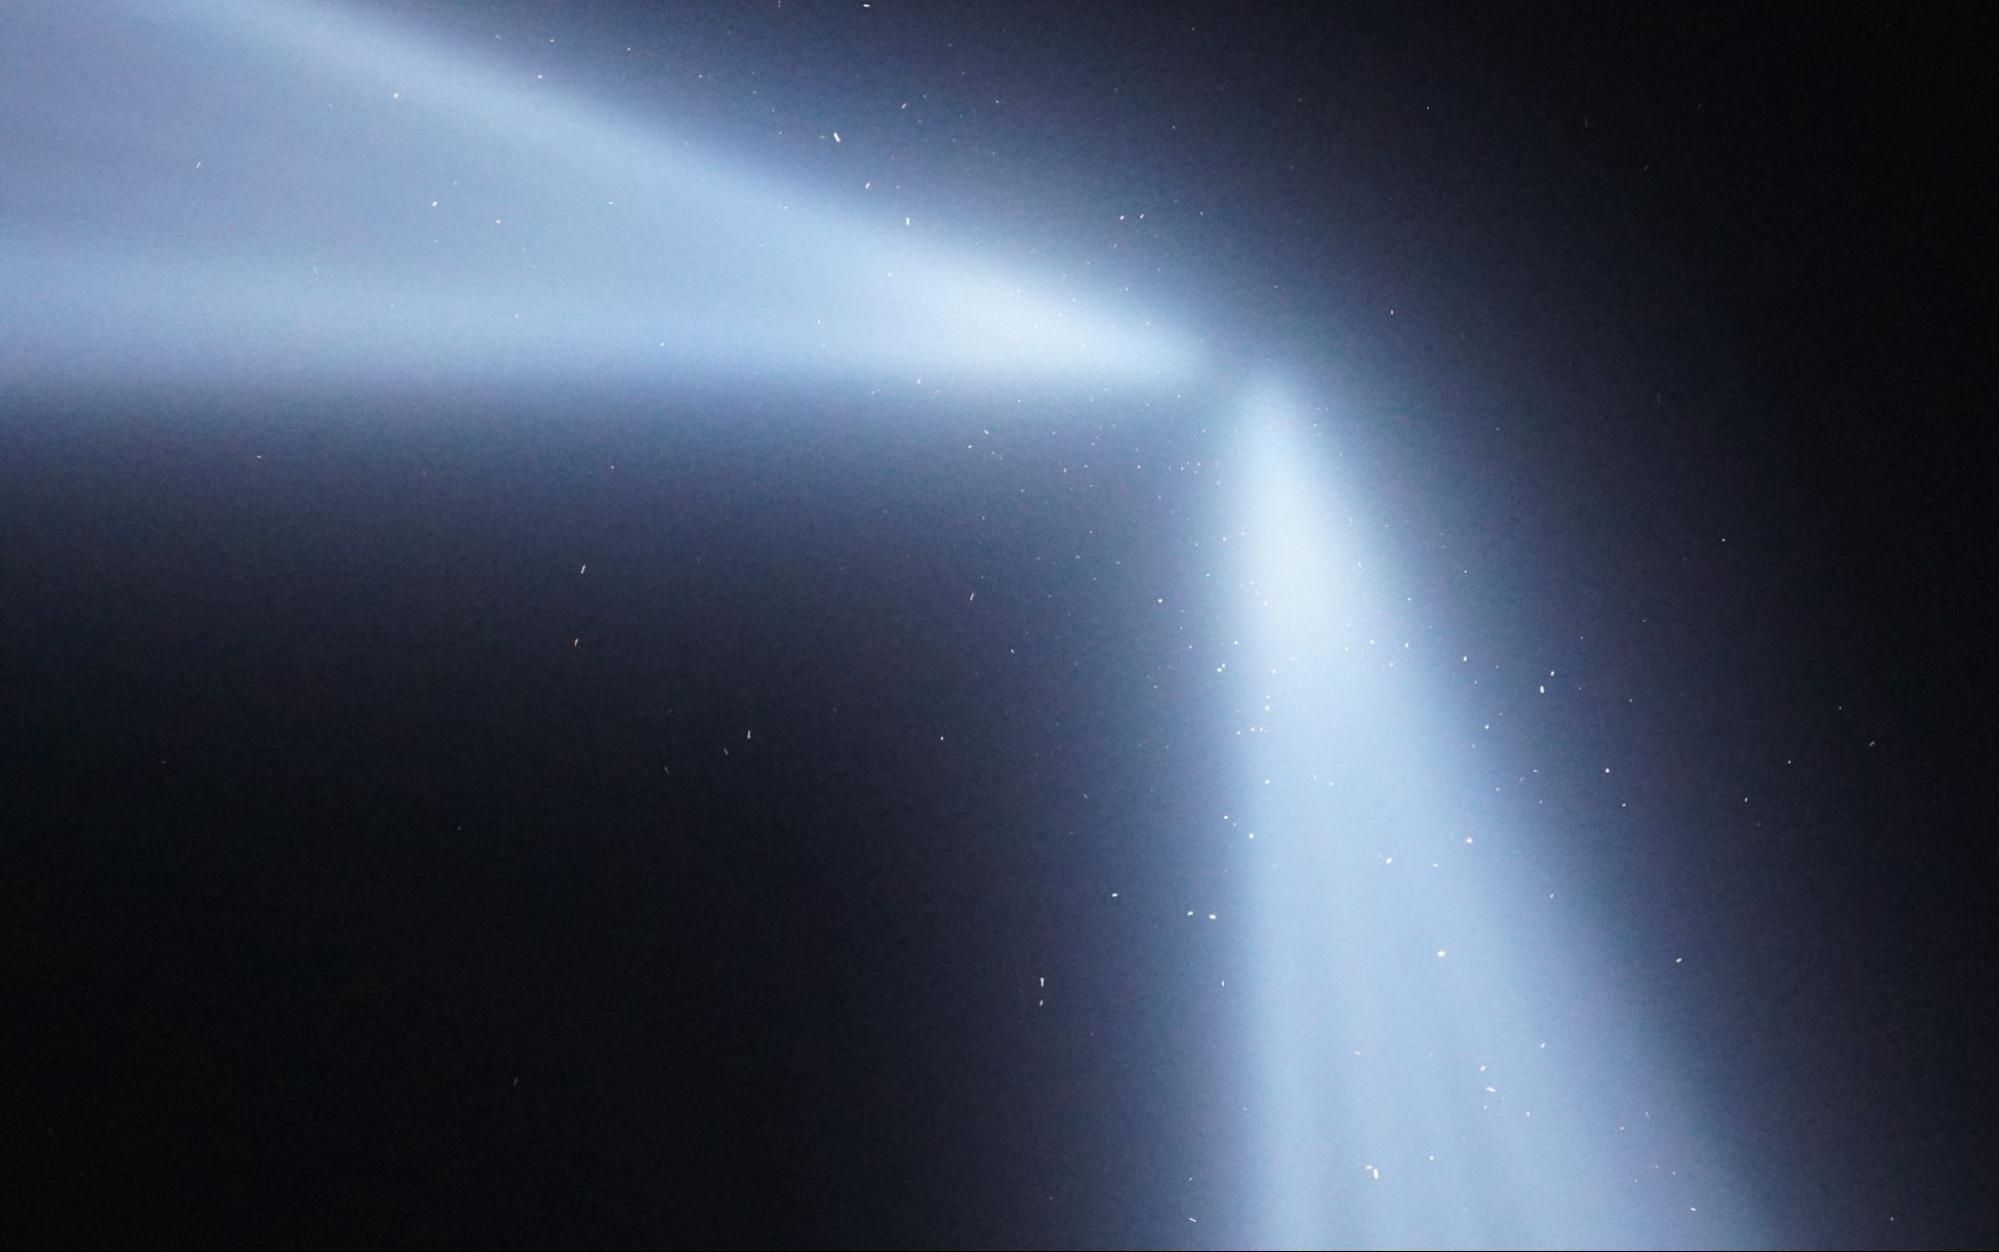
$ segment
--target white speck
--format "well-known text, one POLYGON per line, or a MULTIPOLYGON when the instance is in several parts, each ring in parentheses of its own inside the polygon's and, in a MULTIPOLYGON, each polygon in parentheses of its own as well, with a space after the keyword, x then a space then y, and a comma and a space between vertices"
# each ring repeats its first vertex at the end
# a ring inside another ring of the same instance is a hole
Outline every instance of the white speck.
POLYGON ((1437 958, 1441 959, 1447 956, 1447 949, 1438 949, 1435 954, 1437 958))
POLYGON ((831 133, 836 144, 843 142, 839 133, 840 132, 835 131, 831 133))
POLYGON ((586 574, 587 572, 587 562, 579 568, 579 575, 586 574))

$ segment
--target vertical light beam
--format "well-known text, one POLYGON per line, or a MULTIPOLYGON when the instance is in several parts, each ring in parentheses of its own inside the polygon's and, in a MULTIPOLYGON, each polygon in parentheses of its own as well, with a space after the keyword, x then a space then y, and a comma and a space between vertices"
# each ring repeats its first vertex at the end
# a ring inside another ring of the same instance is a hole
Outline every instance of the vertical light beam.
POLYGON ((1734 1179, 1662 1064, 1641 1045, 1644 1027, 1589 955, 1590 935, 1558 912, 1523 835, 1490 818, 1463 714, 1428 696, 1445 661, 1393 583, 1325 433, 1272 390, 1247 405, 1233 533, 1244 621, 1228 662, 1246 792, 1224 826, 1248 863, 1254 973, 1250 1054, 1257 1067, 1254 1178, 1259 1246, 1478 1247, 1693 1247, 1753 1244, 1734 1179))

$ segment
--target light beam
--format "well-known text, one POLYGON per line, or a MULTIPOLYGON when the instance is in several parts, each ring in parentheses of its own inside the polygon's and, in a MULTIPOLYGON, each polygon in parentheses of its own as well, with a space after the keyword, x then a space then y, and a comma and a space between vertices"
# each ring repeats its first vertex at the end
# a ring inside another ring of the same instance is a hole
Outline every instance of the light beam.
MULTIPOLYGON (((0 379, 328 377, 338 382, 470 375, 560 379, 704 375, 740 379, 1006 376, 1031 382, 1143 383, 1184 375, 1196 355, 1189 343, 1097 298, 979 264, 928 235, 786 187, 655 126, 633 125, 571 90, 464 53, 448 54, 377 16, 320 6, 228 2, 181 5, 20 5, 0 16, 0 115, 10 122, 0 164, 0 379)), ((868 144, 859 132, 844 135, 859 205, 868 144)))
POLYGON ((1324 430, 1274 388, 1251 400, 1243 422, 1242 485, 1230 547, 1237 555, 1244 620, 1230 666, 1247 793, 1225 828, 1240 844, 1251 886, 1254 1021, 1247 1047, 1260 1073, 1254 1160, 1259 1247, 1704 1247, 1756 1243, 1735 1179, 1668 1064, 1644 1045, 1640 1014, 1589 955, 1591 936, 1550 899, 1527 833, 1496 824, 1473 799, 1482 771, 1462 712, 1430 694, 1445 660, 1398 590, 1324 430))

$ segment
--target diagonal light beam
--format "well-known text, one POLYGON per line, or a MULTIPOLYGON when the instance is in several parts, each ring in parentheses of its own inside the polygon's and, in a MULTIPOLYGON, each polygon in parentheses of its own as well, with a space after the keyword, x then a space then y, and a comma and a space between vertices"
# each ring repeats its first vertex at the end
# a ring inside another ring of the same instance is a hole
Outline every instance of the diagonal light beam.
POLYGON ((659 129, 629 123, 558 86, 437 49, 375 16, 325 7, 226 1, 194 5, 25 5, 6 12, 0 107, 11 132, 0 167, 0 367, 7 375, 112 377, 194 372, 329 374, 338 379, 496 370, 541 377, 650 376, 663 369, 740 378, 1003 375, 1033 381, 1146 383, 1185 375, 1196 351, 1135 313, 981 264, 911 228, 891 228, 795 191, 659 129))

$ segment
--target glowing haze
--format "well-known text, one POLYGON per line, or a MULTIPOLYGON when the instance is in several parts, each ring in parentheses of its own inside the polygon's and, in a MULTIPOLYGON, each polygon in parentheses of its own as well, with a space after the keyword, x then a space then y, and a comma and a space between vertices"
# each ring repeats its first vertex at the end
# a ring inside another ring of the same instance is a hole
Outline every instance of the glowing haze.
POLYGON ((1431 695, 1436 668, 1469 660, 1436 656, 1366 524, 1357 484, 1342 482, 1332 439, 1297 401, 1266 387, 1246 402, 1235 530, 1244 618, 1233 691, 1243 747, 1243 800, 1225 824, 1249 860, 1254 1008, 1247 1047, 1258 1067, 1258 1246, 1479 1247, 1735 1247, 1751 1241, 1738 1183, 1675 1090, 1668 1064, 1646 1050, 1637 1006, 1617 996, 1583 955, 1595 943, 1535 864, 1530 833, 1488 825, 1476 800, 1481 770, 1462 715, 1431 695))
MULTIPOLYGON (((0 384, 319 379, 779 379, 983 376, 1024 384, 1169 386, 1199 376, 1197 343, 1107 299, 992 269, 912 224, 895 229, 837 210, 532 75, 439 52, 375 14, 270 3, 162 5, 15 6, 0 61, 0 224, 0 384)), ((1438 658, 1413 652, 1392 582, 1360 523, 1365 483, 1340 483, 1321 432, 1296 400, 1268 390, 1247 401, 1230 526, 1243 604, 1242 659, 1228 685, 1242 724, 1244 801, 1226 820, 1252 879, 1242 1063, 1255 1071, 1253 1241, 1265 1246, 1721 1246, 1753 1241, 1748 1217, 1634 1017, 1581 956, 1588 936, 1535 873, 1528 833, 1481 826, 1467 797, 1480 782, 1427 678, 1438 658)))
POLYGON ((368 379, 403 375, 648 376, 662 370, 757 378, 993 374, 1103 382, 1186 374, 1191 348, 1140 318, 952 253, 913 224, 896 231, 805 200, 676 136, 632 124, 543 78, 440 53, 378 18, 329 7, 220 3, 182 6, 31 6, 13 11, 0 111, 16 122, 0 155, 0 369, 10 376, 110 379, 192 373, 368 379))

